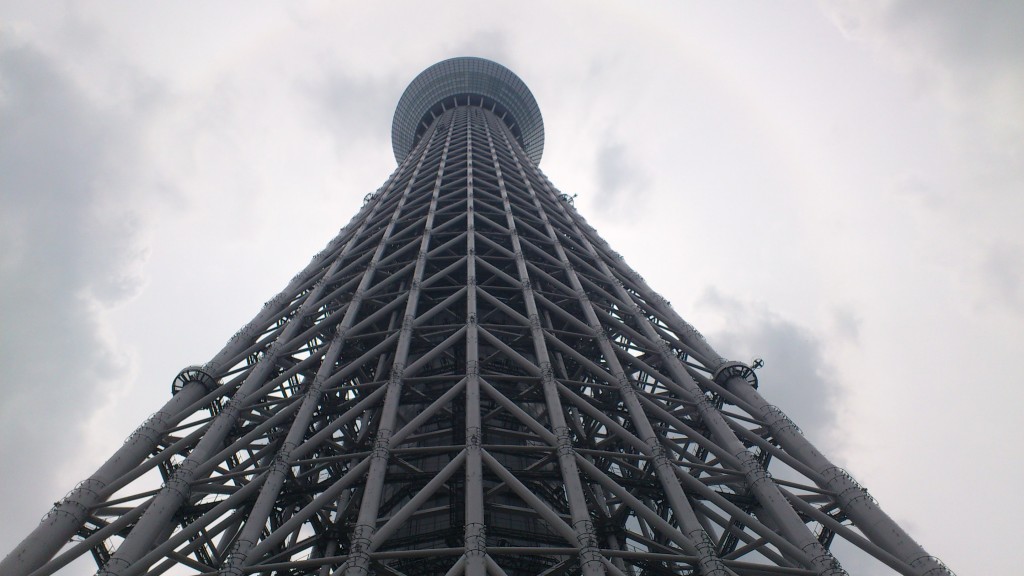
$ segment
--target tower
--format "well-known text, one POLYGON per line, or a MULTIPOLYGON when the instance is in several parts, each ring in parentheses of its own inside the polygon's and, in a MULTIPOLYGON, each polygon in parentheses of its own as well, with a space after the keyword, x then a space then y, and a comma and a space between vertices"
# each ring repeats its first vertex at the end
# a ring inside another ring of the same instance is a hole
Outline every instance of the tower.
POLYGON ((901 575, 934 576, 950 572, 909 537, 848 474, 821 455, 782 412, 762 397, 752 367, 722 357, 602 241, 538 168, 545 134, 538 106, 523 82, 500 64, 474 58, 459 58, 432 65, 411 83, 396 109, 392 137, 398 168, 344 229, 207 364, 184 369, 172 382, 170 401, 137 429, 93 475, 74 488, 0 565, 1 574, 53 574, 82 557, 92 557, 102 574, 224 574, 453 575, 845 574, 830 550, 839 543, 860 549, 901 575))

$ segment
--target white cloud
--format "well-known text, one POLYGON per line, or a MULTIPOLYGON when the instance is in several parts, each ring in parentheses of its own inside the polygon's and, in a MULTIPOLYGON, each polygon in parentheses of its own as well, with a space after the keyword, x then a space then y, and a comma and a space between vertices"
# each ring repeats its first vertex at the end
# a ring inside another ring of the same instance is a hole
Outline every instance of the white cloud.
POLYGON ((312 3, 294 6, 210 4, 202 16, 165 4, 112 11, 99 5, 3 6, 5 29, 26 40, 0 49, 0 251, 3 390, 0 474, 18 497, 0 534, 0 554, 78 479, 59 479, 54 487, 33 486, 43 470, 84 446, 91 470, 133 426, 166 400, 168 383, 180 367, 205 360, 293 275, 393 169, 389 135, 392 110, 407 82, 436 60, 467 53, 498 59, 519 74, 538 97, 548 135, 543 168, 600 232, 725 354, 763 357, 762 390, 811 434, 836 430, 841 459, 932 552, 960 566, 997 574, 1014 567, 986 549, 1007 547, 1022 505, 999 499, 1005 487, 1024 478, 1009 442, 1023 395, 1005 372, 1024 340, 1021 305, 1024 111, 1020 9, 1014 3, 884 2, 826 7, 831 20, 810 6, 764 7, 728 3, 595 6, 589 3, 530 4, 312 3), (630 213, 599 208, 614 188, 648 192, 630 213), (37 438, 26 422, 61 422, 61 437, 37 438), (986 473, 948 465, 953 458, 986 462, 986 473), (790 386, 813 379, 826 385, 807 391, 790 386), (593 169, 601 154, 624 163, 593 169), (948 511, 970 493, 978 504, 948 511), (989 528, 964 535, 963 524, 989 528))
POLYGON ((743 302, 715 288, 709 288, 695 304, 718 318, 718 326, 705 334, 718 352, 729 358, 751 364, 756 357, 762 359, 765 365, 757 370, 761 393, 782 410, 826 453, 833 453, 840 445, 842 439, 835 434, 835 414, 842 392, 833 374, 834 368, 828 363, 821 342, 827 337, 827 333, 813 331, 775 313, 764 303, 743 302))
POLYGON ((137 141, 131 110, 111 110, 88 99, 58 63, 28 43, 0 46, 0 78, 4 79, 0 101, 0 200, 5 208, 0 214, 0 302, 3 328, 0 332, 0 364, 5 368, 0 383, 5 400, 0 405, 0 473, 9 496, 5 509, 22 521, 0 526, 0 540, 8 542, 26 530, 25 518, 41 517, 46 499, 55 500, 70 488, 67 477, 59 473, 76 460, 86 421, 81 417, 101 405, 131 376, 131 353, 120 346, 110 333, 104 312, 134 295, 142 283, 140 267, 145 250, 139 239, 139 217, 130 199, 133 185, 128 167, 138 161, 131 145, 137 141))

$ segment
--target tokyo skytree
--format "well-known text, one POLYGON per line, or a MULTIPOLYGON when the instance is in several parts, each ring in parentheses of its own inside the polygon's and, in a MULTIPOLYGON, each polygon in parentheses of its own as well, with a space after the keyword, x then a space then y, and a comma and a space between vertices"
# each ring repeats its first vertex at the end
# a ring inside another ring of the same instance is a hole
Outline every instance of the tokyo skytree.
POLYGON ((399 100, 391 132, 397 168, 337 236, 206 363, 185 368, 170 384, 170 398, 89 477, 77 485, 0 564, 2 576, 78 573, 88 564, 105 576, 216 574, 452 576, 842 575, 843 552, 872 561, 885 573, 920 576, 953 574, 911 538, 848 473, 819 452, 793 421, 761 394, 755 367, 723 357, 609 246, 540 170, 545 130, 537 102, 522 80, 505 67, 484 59, 465 57, 437 62, 414 79, 399 100))

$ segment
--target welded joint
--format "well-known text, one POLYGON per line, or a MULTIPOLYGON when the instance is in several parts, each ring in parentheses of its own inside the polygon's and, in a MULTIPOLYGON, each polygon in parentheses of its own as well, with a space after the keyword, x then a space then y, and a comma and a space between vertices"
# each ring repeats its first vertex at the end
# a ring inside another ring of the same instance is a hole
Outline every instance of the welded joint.
POLYGON ((789 432, 804 435, 799 426, 788 417, 779 407, 770 404, 763 407, 761 411, 763 420, 770 431, 776 436, 789 432))
POLYGON ((202 370, 213 377, 217 381, 217 377, 216 375, 220 373, 220 363, 216 362, 216 361, 212 359, 201 366, 202 370))
POLYGON ((554 372, 552 364, 549 360, 545 360, 540 363, 539 367, 541 372, 542 381, 549 382, 554 380, 554 372))
POLYGON ((404 362, 396 361, 393 365, 389 378, 389 385, 396 384, 402 381, 404 374, 405 366, 404 362))
POLYGON ((285 304, 289 303, 291 301, 289 295, 283 292, 276 295, 276 296, 265 302, 263 308, 265 309, 272 308, 278 308, 285 304))
POLYGON ((866 502, 877 507, 879 502, 845 470, 837 466, 830 466, 822 473, 826 488, 835 493, 837 499, 842 507, 852 506, 866 502))
POLYGON ((366 524, 357 524, 354 528, 352 536, 350 540, 349 557, 346 563, 348 570, 343 572, 347 576, 354 570, 356 574, 369 575, 370 553, 370 549, 372 541, 373 527, 366 524))
POLYGON ((710 400, 706 394, 699 394, 695 401, 695 407, 703 422, 707 422, 707 419, 711 417, 713 413, 717 412, 711 399, 710 400))
POLYGON ((326 259, 333 250, 334 246, 333 242, 328 244, 325 248, 318 252, 313 256, 312 260, 315 261, 326 259))
POLYGON ((659 437, 653 436, 644 440, 650 450, 651 460, 655 468, 664 470, 674 475, 674 466, 668 455, 668 451, 663 445, 659 437))
POLYGON ((705 530, 699 528, 690 531, 685 535, 690 539, 696 550, 698 558, 698 564, 700 568, 700 573, 706 576, 729 576, 729 572, 722 561, 717 554, 717 550, 715 545, 705 530))
POLYGON ((243 395, 236 395, 223 405, 223 412, 238 414, 245 406, 247 397, 243 395))
POLYGON ((129 568, 131 564, 127 559, 112 557, 106 563, 97 573, 96 576, 119 576, 125 572, 129 568))
POLYGON ((99 493, 106 485, 106 483, 98 479, 91 478, 82 481, 78 483, 69 495, 72 493, 85 494, 89 494, 95 497, 99 497, 99 493))
POLYGON ((552 429, 556 437, 556 448, 559 456, 575 456, 575 449, 572 440, 571 431, 569 427, 565 426, 559 426, 552 429))
POLYGON ((482 523, 468 523, 464 526, 465 554, 470 557, 483 557, 487 555, 486 531, 486 525, 482 523))
POLYGON ((283 338, 276 338, 264 352, 264 358, 268 358, 272 361, 276 360, 282 350, 286 345, 283 338))
POLYGON ((250 341, 255 335, 256 331, 254 327, 250 325, 246 325, 234 333, 229 340, 229 343, 236 343, 241 340, 250 341))
POLYGON ((157 411, 147 418, 144 422, 125 439, 125 444, 134 444, 140 440, 144 440, 151 443, 157 442, 161 435, 157 428, 162 428, 164 424, 170 416, 167 412, 161 411, 157 411))
POLYGON ((848 576, 848 574, 835 557, 816 540, 800 547, 811 561, 817 572, 822 576, 848 576))
POLYGON ((480 450, 482 446, 482 429, 479 427, 466 427, 466 445, 467 449, 476 450, 480 450))
POLYGON ((391 430, 382 428, 377 431, 374 438, 371 453, 371 458, 388 458, 390 451, 390 439, 392 434, 391 430))
POLYGON ((755 456, 747 450, 742 450, 734 454, 739 463, 747 485, 752 489, 756 487, 760 484, 772 484, 772 476, 770 472, 761 465, 756 456, 755 456))
POLYGON ((922 576, 956 576, 954 572, 950 569, 937 557, 929 555, 925 555, 917 558, 909 563, 913 568, 923 568, 930 565, 934 566, 922 574, 922 576))
POLYGON ((675 351, 669 342, 662 338, 655 338, 653 343, 657 352, 662 355, 665 360, 672 357, 676 357, 675 351))
POLYGON ((580 563, 584 566, 591 564, 598 564, 603 566, 602 554, 600 552, 595 526, 591 519, 587 518, 575 521, 572 525, 575 532, 579 550, 580 563))
POLYGON ((89 507, 82 502, 84 496, 89 496, 92 501, 96 501, 99 496, 99 491, 107 485, 98 479, 87 479, 78 484, 59 501, 54 503, 53 507, 43 516, 42 521, 44 522, 50 519, 55 519, 59 516, 66 516, 71 518, 80 525, 88 517, 89 507))
POLYGON ((540 319, 538 314, 534 313, 530 314, 528 318, 531 329, 536 330, 541 330, 541 324, 540 319))
POLYGON ((624 398, 629 397, 636 398, 637 392, 625 374, 620 373, 616 377, 618 388, 624 398))
POLYGON ((286 447, 282 444, 280 451, 275 454, 270 466, 270 473, 273 474, 285 475, 288 471, 290 467, 291 450, 295 447, 293 445, 286 447))
POLYGON ((176 493, 183 501, 188 499, 191 494, 191 488, 195 475, 195 471, 199 464, 192 459, 185 459, 175 470, 163 486, 163 491, 176 493))
POLYGON ((707 343, 708 339, 689 323, 684 320, 683 323, 683 327, 688 334, 701 341, 707 343))
POLYGON ((234 576, 242 576, 244 573, 242 569, 248 558, 248 553, 257 543, 247 539, 238 539, 232 546, 225 559, 224 566, 221 570, 220 574, 234 576))

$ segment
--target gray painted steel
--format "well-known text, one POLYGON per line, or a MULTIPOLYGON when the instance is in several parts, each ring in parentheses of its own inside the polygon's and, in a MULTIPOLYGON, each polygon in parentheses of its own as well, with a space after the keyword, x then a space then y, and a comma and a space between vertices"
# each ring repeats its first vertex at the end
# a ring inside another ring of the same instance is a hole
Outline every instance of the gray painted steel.
POLYGON ((313 261, 205 366, 185 368, 172 385, 173 397, 91 477, 74 489, 0 565, 0 573, 39 576, 80 569, 73 561, 91 558, 103 575, 173 574, 483 575, 842 575, 842 553, 854 547, 901 575, 936 576, 952 573, 911 539, 850 476, 819 453, 786 416, 762 397, 752 368, 723 358, 611 249, 537 169, 543 126, 521 133, 509 115, 528 91, 506 68, 477 59, 455 59, 427 69, 403 96, 394 126, 406 136, 431 105, 434 81, 461 72, 509 84, 491 86, 483 96, 444 103, 400 161, 400 168, 313 261))
POLYGON ((493 109, 506 124, 534 164, 539 164, 543 153, 544 141, 544 128, 541 113, 533 95, 521 79, 506 67, 486 59, 471 57, 459 57, 442 61, 427 68, 412 81, 399 100, 393 120, 392 141, 396 160, 400 165, 436 116, 457 105, 472 103, 493 109))

